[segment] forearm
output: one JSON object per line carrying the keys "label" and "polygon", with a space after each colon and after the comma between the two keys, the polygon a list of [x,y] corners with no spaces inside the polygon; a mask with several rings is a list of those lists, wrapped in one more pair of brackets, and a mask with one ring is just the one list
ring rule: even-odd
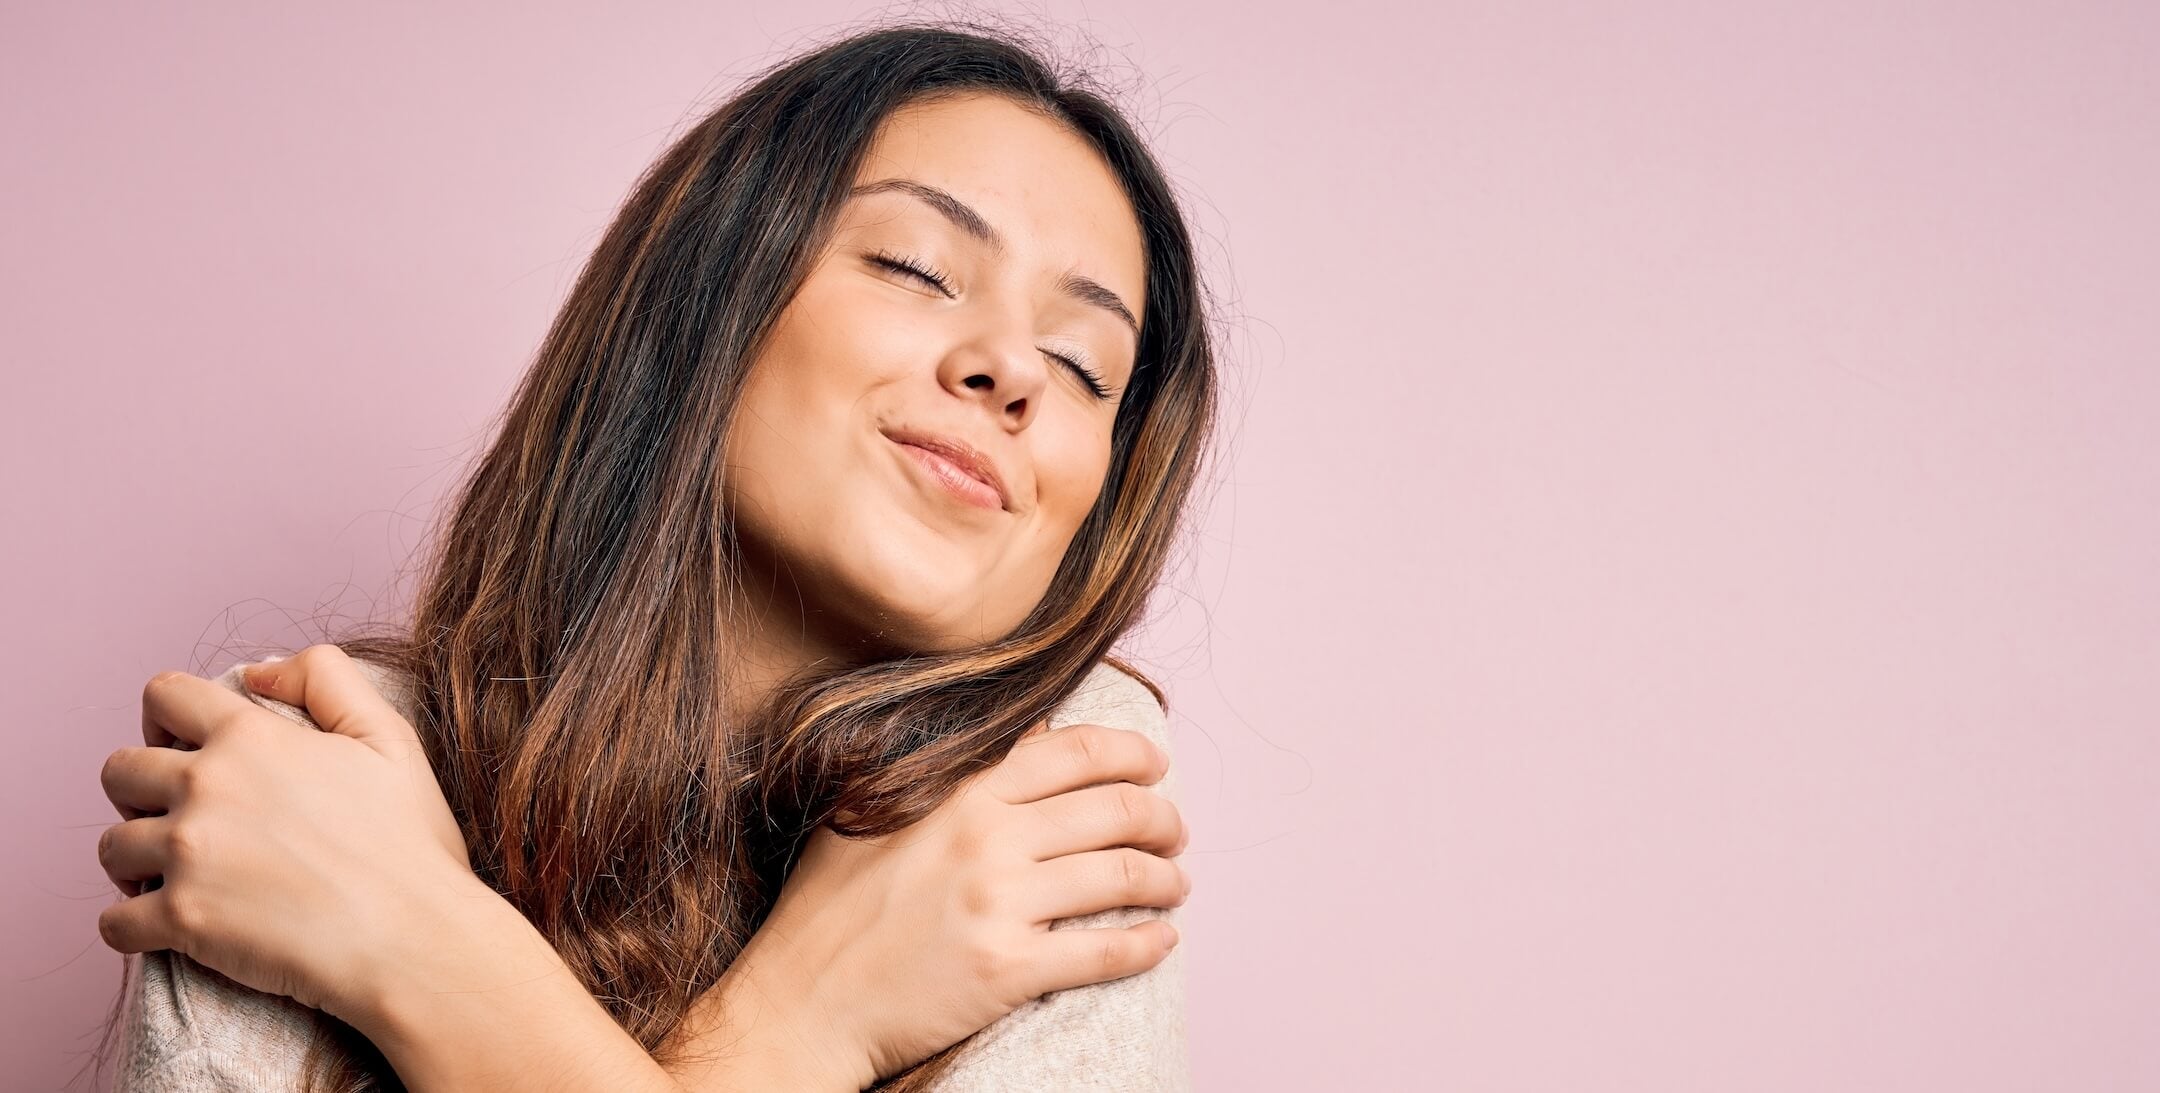
{"label": "forearm", "polygon": [[669,1038],[667,1046],[683,1045],[669,1071],[683,1089],[700,1091],[781,1089],[813,1091],[860,1091],[878,1079],[866,1053],[845,1048],[838,1015],[817,1012],[808,976],[760,943],[768,938],[761,930],[713,989],[708,990]]}
{"label": "forearm", "polygon": [[382,1051],[406,1087],[417,1091],[493,1088],[542,1091],[624,1090],[628,1093],[698,1093],[765,1089],[858,1090],[865,1084],[833,1051],[803,1040],[804,1032],[779,1009],[746,992],[746,977],[731,975],[700,1000],[679,1036],[691,1061],[665,1068],[594,999],[538,930],[505,900],[477,883],[453,897],[438,919],[445,929],[425,940],[430,952],[410,954],[402,974],[386,977],[370,999],[362,999],[350,1021]]}

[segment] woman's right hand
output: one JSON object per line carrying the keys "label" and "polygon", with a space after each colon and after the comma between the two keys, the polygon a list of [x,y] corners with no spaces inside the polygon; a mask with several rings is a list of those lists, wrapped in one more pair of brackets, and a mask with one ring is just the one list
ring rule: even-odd
{"label": "woman's right hand", "polygon": [[[1174,803],[1149,788],[1167,772],[1169,757],[1141,732],[1083,723],[1049,731],[1040,723],[996,766],[971,779],[925,819],[888,836],[854,841],[821,827],[806,843],[769,916],[707,1000],[723,1008],[727,1022],[775,1020],[815,1026],[818,1038],[838,1037],[882,1079],[955,1044],[1044,993],[1138,974],[1157,965],[1177,942],[1175,928],[1157,919],[1122,928],[1049,929],[1051,921],[1117,907],[1170,907],[1184,903],[1191,882],[1175,859],[1187,844],[1187,830]],[[678,1033],[696,1035],[698,1013]]]}

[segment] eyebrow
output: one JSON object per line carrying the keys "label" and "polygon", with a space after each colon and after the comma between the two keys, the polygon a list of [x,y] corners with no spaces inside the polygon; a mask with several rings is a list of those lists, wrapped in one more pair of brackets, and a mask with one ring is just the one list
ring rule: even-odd
{"label": "eyebrow", "polygon": [[[965,233],[988,246],[993,252],[1002,253],[1005,249],[1005,241],[998,231],[974,209],[947,191],[929,184],[906,178],[888,178],[852,187],[850,197],[887,192],[908,193],[920,199]],[[1092,279],[1069,271],[1059,281],[1058,288],[1072,299],[1115,313],[1138,336],[1139,322],[1118,294]]]}

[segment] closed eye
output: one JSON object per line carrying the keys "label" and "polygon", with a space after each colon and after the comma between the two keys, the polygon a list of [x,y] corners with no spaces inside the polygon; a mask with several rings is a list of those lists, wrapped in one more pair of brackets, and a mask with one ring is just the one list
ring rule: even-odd
{"label": "closed eye", "polygon": [[[917,259],[881,250],[869,255],[869,261],[878,266],[914,277],[930,284],[949,297],[954,295],[951,277]],[[1097,400],[1109,400],[1113,394],[1104,377],[1078,357],[1045,351],[1045,355],[1062,364],[1077,376]]]}
{"label": "closed eye", "polygon": [[1064,364],[1080,377],[1093,396],[1099,400],[1107,400],[1113,395],[1103,376],[1079,359],[1045,350],[1045,355]]}
{"label": "closed eye", "polygon": [[870,261],[879,266],[912,275],[931,284],[948,296],[953,295],[950,277],[915,259],[879,251],[870,256]]}

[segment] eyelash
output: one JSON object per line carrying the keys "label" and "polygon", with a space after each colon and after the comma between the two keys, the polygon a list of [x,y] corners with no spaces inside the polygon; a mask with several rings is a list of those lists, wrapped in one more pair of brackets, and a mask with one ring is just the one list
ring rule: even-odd
{"label": "eyelash", "polygon": [[[949,277],[915,259],[880,250],[871,256],[873,263],[918,277],[932,284],[949,296],[954,294]],[[1112,393],[1101,374],[1089,367],[1083,360],[1063,354],[1046,352],[1045,354],[1065,365],[1079,375],[1095,397],[1104,400],[1110,399]]]}

